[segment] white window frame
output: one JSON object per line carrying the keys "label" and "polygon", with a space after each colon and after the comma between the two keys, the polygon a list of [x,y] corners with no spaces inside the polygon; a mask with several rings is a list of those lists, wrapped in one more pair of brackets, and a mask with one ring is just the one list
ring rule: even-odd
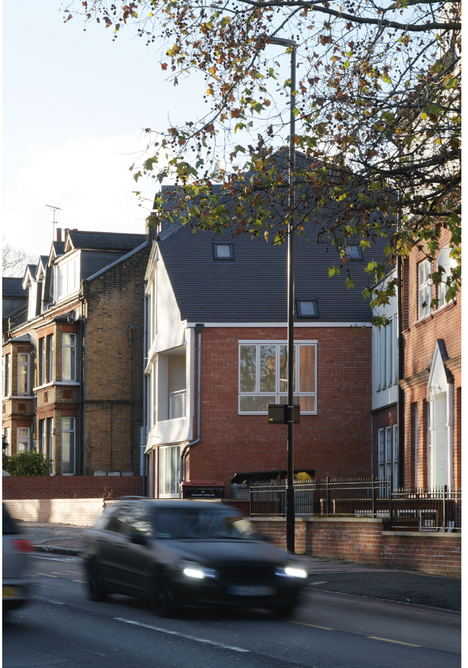
{"label": "white window frame", "polygon": [[[246,397],[263,397],[273,399],[267,403],[275,404],[286,403],[287,399],[288,393],[280,390],[280,365],[281,347],[287,346],[287,341],[255,340],[243,340],[238,342],[238,415],[268,415],[268,407],[260,411],[252,411],[242,410],[241,405],[242,399]],[[301,397],[313,397],[315,404],[315,410],[311,411],[301,410],[301,414],[317,415],[318,409],[317,403],[318,399],[318,392],[317,383],[318,375],[317,370],[318,360],[317,341],[299,341],[294,344],[295,349],[294,390],[294,401],[301,404]],[[260,390],[260,346],[275,346],[275,390],[270,392]],[[300,347],[310,347],[314,349],[314,354],[315,360],[314,367],[314,383],[315,391],[311,392],[301,392],[296,389],[300,384]],[[241,351],[243,346],[255,346],[256,350],[255,372],[255,391],[251,392],[241,391]]]}
{"label": "white window frame", "polygon": [[11,369],[11,354],[9,353],[3,356],[3,386],[4,398],[5,398],[11,395],[11,376],[12,378]]}
{"label": "white window frame", "polygon": [[[62,381],[76,381],[76,359],[77,337],[75,333],[64,332],[62,335]],[[65,377],[65,366],[66,350],[71,352],[66,354],[72,354],[72,360],[70,360],[71,377]],[[68,336],[73,337],[73,344],[69,345],[65,343],[65,337]]]}
{"label": "white window frame", "polygon": [[[31,357],[30,353],[18,353],[18,395],[22,396],[26,396],[30,394],[30,389],[31,363]],[[26,367],[26,391],[21,391],[21,367]],[[28,359],[22,361],[23,355]]]}
{"label": "white window frame", "polygon": [[162,446],[158,448],[158,464],[159,498],[179,498],[180,494],[179,489],[180,463],[180,446]]}
{"label": "white window frame", "polygon": [[[24,452],[29,452],[31,445],[31,431],[29,427],[17,427],[17,453]],[[20,444],[24,444],[26,447],[20,449]]]}
{"label": "white window frame", "polygon": [[51,383],[54,379],[54,334],[50,334],[52,335],[47,336],[48,360],[48,369],[47,382]]}
{"label": "white window frame", "polygon": [[39,374],[39,385],[43,386],[46,382],[46,337],[41,337],[43,338],[39,338],[39,361],[40,365]]}
{"label": "white window frame", "polygon": [[[76,459],[76,417],[61,417],[62,423],[62,452],[61,469],[62,475],[75,475]],[[68,446],[70,451],[70,456],[67,462],[69,464],[68,471],[64,470],[64,461],[63,457],[65,450],[64,446]],[[66,444],[65,435],[69,435],[70,442]],[[70,420],[70,428],[65,428],[67,420]]]}
{"label": "white window frame", "polygon": [[[430,261],[427,259],[417,264],[418,299],[418,320],[421,320],[429,316],[432,312],[431,301],[432,303],[432,280],[429,279],[432,274],[432,266]],[[423,304],[427,304],[424,307]]]}
{"label": "white window frame", "polygon": [[385,477],[388,479],[392,470],[392,427],[388,425],[385,429]]}
{"label": "white window frame", "polygon": [[57,301],[77,291],[79,286],[78,273],[78,258],[76,257],[71,258],[56,265],[55,269],[56,279],[56,293],[55,297]]}
{"label": "white window frame", "polygon": [[8,457],[11,453],[11,429],[10,427],[6,427],[3,432],[4,438],[7,444],[8,444],[5,449],[5,453]]}
{"label": "white window frame", "polygon": [[46,455],[46,419],[42,419],[40,420],[39,421],[39,438],[38,451],[43,454]]}
{"label": "white window frame", "polygon": [[437,262],[437,271],[439,271],[442,267],[444,271],[441,283],[438,286],[437,297],[438,295],[438,309],[446,305],[447,283],[446,281],[447,277],[451,277],[451,272],[452,268],[456,267],[456,260],[450,256],[451,248],[447,246],[440,250]]}

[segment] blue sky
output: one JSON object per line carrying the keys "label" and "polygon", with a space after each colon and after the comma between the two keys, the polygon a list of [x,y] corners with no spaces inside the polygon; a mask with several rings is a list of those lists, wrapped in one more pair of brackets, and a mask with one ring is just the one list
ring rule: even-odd
{"label": "blue sky", "polygon": [[[3,0],[2,13],[3,43],[2,139],[3,145],[3,233],[14,246],[33,254],[48,254],[53,237],[52,212],[46,205],[60,206],[56,226],[87,230],[143,232],[147,209],[140,208],[133,192],[137,187],[128,168],[134,161],[138,162],[148,137],[141,129],[164,130],[172,123],[185,120],[199,108],[203,114],[201,78],[194,73],[184,87],[176,88],[166,81],[155,50],[151,52],[132,30],[122,31],[113,43],[111,31],[97,25],[85,29],[82,20],[75,18],[64,24],[59,0]],[[156,189],[153,183],[147,183],[143,193],[151,199]]]}

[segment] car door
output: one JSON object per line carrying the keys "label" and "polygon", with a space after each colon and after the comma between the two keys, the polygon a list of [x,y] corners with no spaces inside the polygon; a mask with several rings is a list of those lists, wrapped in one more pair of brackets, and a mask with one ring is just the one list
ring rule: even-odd
{"label": "car door", "polygon": [[132,532],[131,525],[132,509],[131,504],[119,503],[110,516],[109,520],[105,526],[99,541],[99,560],[104,580],[108,582],[116,589],[131,587],[132,585],[128,575],[128,565],[131,561],[130,551],[134,548],[130,538]]}

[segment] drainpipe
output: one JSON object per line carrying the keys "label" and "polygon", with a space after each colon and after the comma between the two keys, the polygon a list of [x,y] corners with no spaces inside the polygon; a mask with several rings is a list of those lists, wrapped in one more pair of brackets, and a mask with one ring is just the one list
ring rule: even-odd
{"label": "drainpipe", "polygon": [[[179,476],[180,484],[181,485],[183,481],[183,461],[190,448],[195,445],[200,441],[200,430],[201,396],[201,336],[205,324],[199,323],[195,325],[195,330],[197,334],[197,407],[196,430],[196,439],[184,446],[180,458],[180,472]],[[182,490],[180,487],[180,495],[182,495]]]}

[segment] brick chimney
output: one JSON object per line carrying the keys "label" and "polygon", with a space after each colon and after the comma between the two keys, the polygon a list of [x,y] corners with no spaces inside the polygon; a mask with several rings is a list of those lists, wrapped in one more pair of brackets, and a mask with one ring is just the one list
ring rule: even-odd
{"label": "brick chimney", "polygon": [[62,242],[62,230],[61,228],[57,228],[56,233],[57,231],[57,236],[56,241],[60,243]]}

